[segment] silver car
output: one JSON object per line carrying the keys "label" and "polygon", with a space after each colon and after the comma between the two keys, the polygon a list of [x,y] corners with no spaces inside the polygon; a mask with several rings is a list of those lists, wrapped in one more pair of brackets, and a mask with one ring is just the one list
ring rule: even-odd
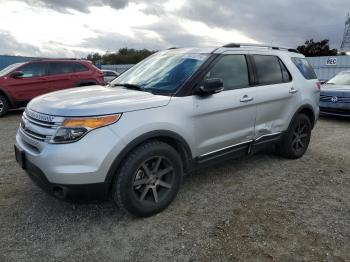
{"label": "silver car", "polygon": [[102,71],[104,75],[104,81],[105,83],[109,83],[119,76],[120,74],[117,72],[113,70],[107,70],[103,69]]}
{"label": "silver car", "polygon": [[197,169],[222,160],[253,154],[267,147],[274,146],[280,155],[292,159],[301,157],[307,149],[319,112],[318,108],[320,85],[312,69],[303,56],[295,51],[275,47],[230,44],[217,48],[186,48],[161,51],[149,57],[130,69],[106,87],[94,86],[55,92],[33,99],[26,108],[16,138],[15,152],[17,161],[35,182],[55,196],[64,199],[110,197],[123,209],[137,216],[150,216],[166,208],[174,199],[181,185],[183,176]]}

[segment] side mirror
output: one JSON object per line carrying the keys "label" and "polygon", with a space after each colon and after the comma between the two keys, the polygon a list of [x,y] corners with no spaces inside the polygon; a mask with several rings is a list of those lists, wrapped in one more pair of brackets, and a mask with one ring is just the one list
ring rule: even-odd
{"label": "side mirror", "polygon": [[11,77],[17,79],[22,77],[23,76],[23,72],[21,71],[13,71],[15,72],[11,73]]}
{"label": "side mirror", "polygon": [[197,88],[196,93],[200,95],[212,95],[220,92],[224,90],[223,82],[221,79],[217,78],[210,78],[212,79],[207,79]]}

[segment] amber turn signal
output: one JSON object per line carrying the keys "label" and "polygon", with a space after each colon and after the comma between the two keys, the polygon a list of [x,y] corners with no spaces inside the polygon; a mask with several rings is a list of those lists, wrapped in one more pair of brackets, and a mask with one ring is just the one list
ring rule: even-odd
{"label": "amber turn signal", "polygon": [[93,129],[105,126],[112,124],[116,122],[120,119],[121,115],[122,114],[115,114],[117,115],[112,115],[96,117],[80,118],[72,118],[64,120],[62,126],[67,127],[73,128],[78,127],[84,127],[89,129]]}

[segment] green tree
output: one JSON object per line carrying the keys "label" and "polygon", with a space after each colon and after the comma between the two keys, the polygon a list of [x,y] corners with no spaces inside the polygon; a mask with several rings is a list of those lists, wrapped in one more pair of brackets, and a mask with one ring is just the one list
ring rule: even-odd
{"label": "green tree", "polygon": [[89,54],[86,58],[94,63],[98,62],[96,61],[101,61],[102,64],[110,65],[113,64],[136,64],[150,55],[156,52],[157,51],[146,50],[148,49],[143,49],[139,50],[130,48],[122,48],[117,51],[118,52],[112,53],[106,53],[101,56],[101,55],[97,53],[95,54]]}
{"label": "green tree", "polygon": [[95,53],[93,54],[89,54],[87,57],[87,59],[91,61],[95,64],[99,61],[101,61],[102,57],[99,53]]}
{"label": "green tree", "polygon": [[337,55],[338,51],[337,49],[330,49],[329,42],[328,38],[318,42],[316,42],[312,39],[306,41],[303,45],[297,47],[297,50],[301,53],[307,57],[322,56],[333,56]]}

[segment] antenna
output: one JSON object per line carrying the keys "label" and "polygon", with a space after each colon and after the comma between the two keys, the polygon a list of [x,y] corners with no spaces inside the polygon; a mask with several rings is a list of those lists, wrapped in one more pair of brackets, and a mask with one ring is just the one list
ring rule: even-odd
{"label": "antenna", "polygon": [[344,34],[342,42],[340,49],[341,52],[349,52],[350,50],[350,13],[348,13],[347,16],[345,24]]}

